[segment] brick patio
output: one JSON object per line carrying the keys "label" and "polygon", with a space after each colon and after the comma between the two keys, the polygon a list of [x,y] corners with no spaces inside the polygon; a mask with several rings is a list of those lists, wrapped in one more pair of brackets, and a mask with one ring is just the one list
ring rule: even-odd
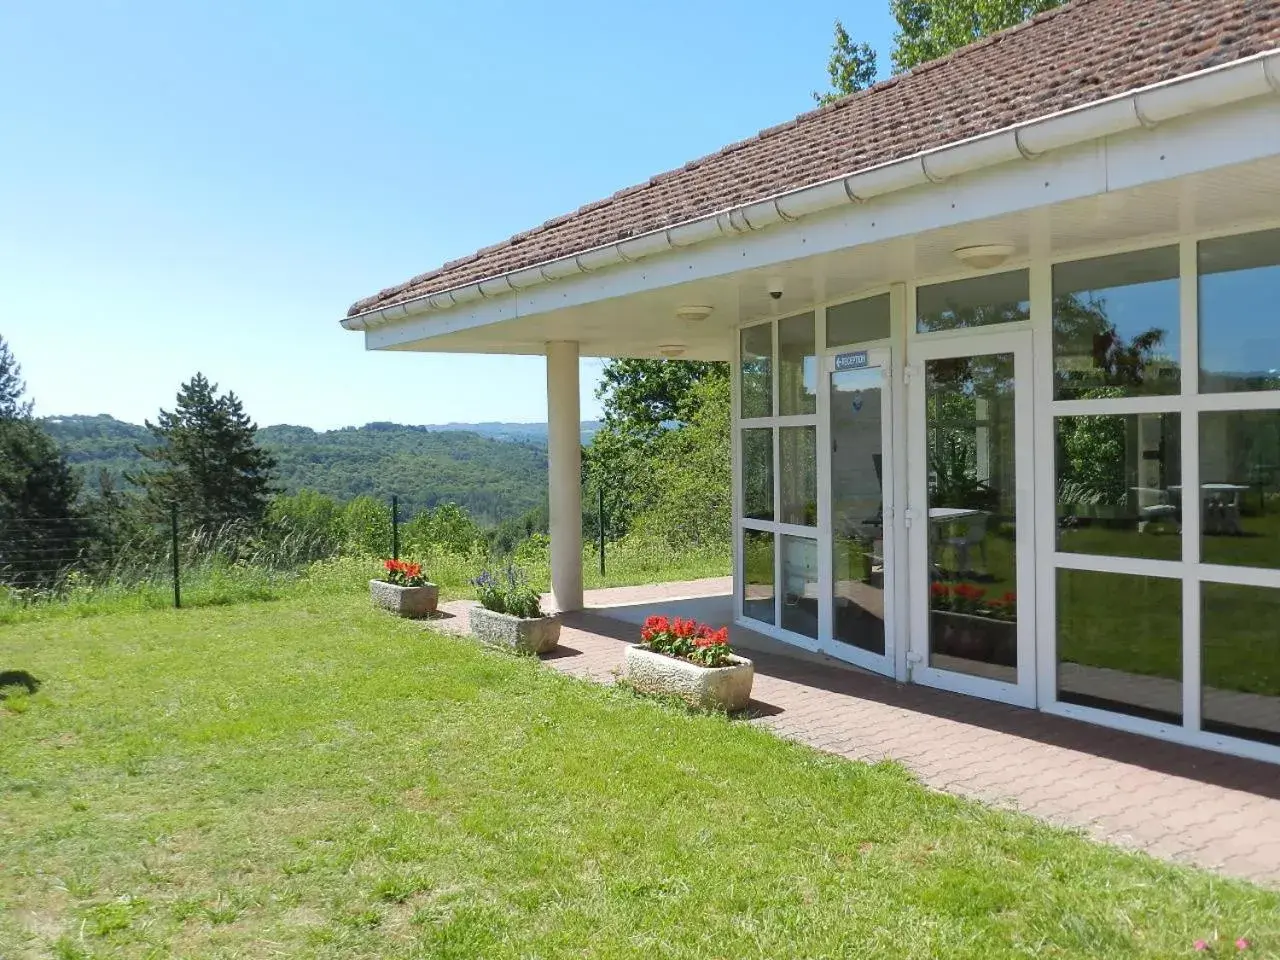
{"label": "brick patio", "polygon": [[[807,654],[747,630],[732,628],[733,645],[750,650],[756,669],[751,722],[822,750],[858,760],[892,759],[902,763],[932,788],[1012,808],[1061,825],[1080,828],[1097,839],[1273,886],[1280,885],[1280,768],[915,685],[903,685],[822,656]],[[725,623],[731,586],[728,578],[590,591],[585,611],[566,615],[559,649],[545,659],[554,670],[611,683],[622,658],[622,645],[634,641],[637,622],[650,612],[667,612]],[[436,622],[447,629],[465,630],[467,602],[453,602],[441,607],[456,619]]]}

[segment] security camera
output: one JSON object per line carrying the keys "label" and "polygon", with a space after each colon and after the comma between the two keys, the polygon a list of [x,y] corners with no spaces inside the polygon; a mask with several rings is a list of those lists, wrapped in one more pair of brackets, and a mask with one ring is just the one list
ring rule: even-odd
{"label": "security camera", "polygon": [[767,290],[771,298],[778,301],[783,296],[784,288],[783,278],[775,277],[769,279],[767,286]]}

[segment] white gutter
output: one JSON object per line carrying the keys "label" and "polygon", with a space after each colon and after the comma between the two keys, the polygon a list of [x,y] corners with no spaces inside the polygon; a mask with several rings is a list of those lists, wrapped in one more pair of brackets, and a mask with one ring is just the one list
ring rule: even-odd
{"label": "white gutter", "polygon": [[570,255],[344,318],[341,323],[347,330],[367,330],[432,311],[441,311],[470,302],[498,297],[548,282],[684,248],[726,236],[741,235],[848,204],[861,203],[877,197],[1019,159],[1031,160],[1047,152],[1156,124],[1271,93],[1280,95],[1280,50],[1274,50],[1091,103],[839,177]]}

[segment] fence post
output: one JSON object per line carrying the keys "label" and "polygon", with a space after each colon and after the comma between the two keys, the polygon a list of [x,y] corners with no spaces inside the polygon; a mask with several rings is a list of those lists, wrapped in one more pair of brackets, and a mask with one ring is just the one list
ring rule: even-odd
{"label": "fence post", "polygon": [[399,524],[398,511],[398,495],[393,495],[391,499],[392,541],[392,559],[399,560],[399,539],[398,528]]}
{"label": "fence post", "polygon": [[178,503],[174,501],[171,505],[171,534],[172,568],[174,603],[175,610],[181,608],[180,563],[179,548]]}
{"label": "fence post", "polygon": [[598,492],[598,528],[599,550],[599,572],[601,577],[605,577],[605,557],[606,543],[605,520],[605,494],[603,480],[597,482]]}

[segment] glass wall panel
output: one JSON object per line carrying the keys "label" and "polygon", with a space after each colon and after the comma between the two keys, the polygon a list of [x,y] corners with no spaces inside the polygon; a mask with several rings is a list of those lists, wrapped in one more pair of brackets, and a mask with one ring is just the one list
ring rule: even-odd
{"label": "glass wall panel", "polygon": [[919,287],[917,291],[917,331],[923,333],[1029,320],[1029,275],[1027,270],[1014,271]]}
{"label": "glass wall panel", "polygon": [[1211,412],[1200,414],[1201,560],[1208,563],[1280,568],[1280,410]]}
{"label": "glass wall panel", "polygon": [[1071,399],[1174,394],[1180,392],[1179,339],[1179,254],[1176,245],[1162,248],[1059,264],[1053,268],[1053,304],[1055,399]]}
{"label": "glass wall panel", "polygon": [[1055,420],[1058,549],[1065,552],[1181,560],[1181,459],[1180,414],[1135,414],[1060,417]]}
{"label": "glass wall panel", "polygon": [[780,511],[779,522],[812,527],[817,527],[817,497],[816,426],[784,427],[779,429],[780,459]]}
{"label": "glass wall panel", "polygon": [[926,361],[926,435],[929,476],[928,503],[928,554],[931,583],[929,633],[930,666],[1011,682],[1017,679],[1017,602],[1014,354],[1006,353]]}
{"label": "glass wall panel", "polygon": [[773,352],[773,328],[770,322],[742,329],[741,334],[741,348],[740,414],[743,419],[773,416],[772,358]]}
{"label": "glass wall panel", "polygon": [[743,530],[743,616],[771,625],[775,622],[774,579],[774,534],[769,531]]}
{"label": "glass wall panel", "polygon": [[885,575],[882,433],[884,413],[884,368],[874,368],[834,372],[830,376],[831,503],[833,544],[833,632],[835,639],[878,654],[885,653],[884,597]]}
{"label": "glass wall panel", "polygon": [[743,516],[749,519],[772,521],[774,516],[773,428],[750,428],[742,430],[742,472]]}
{"label": "glass wall panel", "polygon": [[1204,392],[1230,392],[1280,389],[1280,229],[1200,242],[1199,247],[1199,312],[1200,390]]}
{"label": "glass wall panel", "polygon": [[781,625],[784,629],[816,639],[818,635],[818,613],[819,583],[817,549],[817,540],[786,535],[782,535],[780,539],[782,570],[782,610]]}
{"label": "glass wall panel", "polygon": [[891,331],[890,295],[885,294],[828,307],[826,311],[826,343],[829,348],[889,338]]}
{"label": "glass wall panel", "polygon": [[1280,745],[1280,589],[1204,582],[1202,586],[1201,610],[1202,664],[1202,726],[1204,730]]}
{"label": "glass wall panel", "polygon": [[778,324],[779,355],[779,415],[805,415],[817,413],[817,368],[815,344],[815,314],[808,313],[803,315],[780,320]]}
{"label": "glass wall panel", "polygon": [[1057,573],[1057,660],[1058,700],[1173,723],[1182,722],[1182,585],[1180,580],[1121,574],[1059,569]]}

